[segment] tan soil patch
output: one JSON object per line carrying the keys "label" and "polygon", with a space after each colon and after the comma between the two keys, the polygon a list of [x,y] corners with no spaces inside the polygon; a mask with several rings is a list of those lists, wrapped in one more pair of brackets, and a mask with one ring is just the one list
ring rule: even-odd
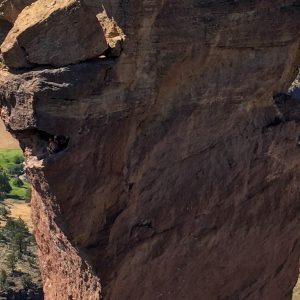
{"label": "tan soil patch", "polygon": [[294,289],[293,294],[292,300],[300,300],[300,277],[299,275],[298,281]]}
{"label": "tan soil patch", "polygon": [[30,231],[31,233],[32,231],[31,211],[31,209],[29,203],[26,203],[25,201],[9,199],[6,199],[3,203],[5,204],[6,208],[8,208],[10,211],[10,217],[17,219],[20,217],[20,218],[24,220]]}
{"label": "tan soil patch", "polygon": [[1,119],[0,122],[0,148],[3,149],[17,149],[19,148],[19,144],[18,144],[17,140],[14,139],[9,132],[7,132],[3,123]]}

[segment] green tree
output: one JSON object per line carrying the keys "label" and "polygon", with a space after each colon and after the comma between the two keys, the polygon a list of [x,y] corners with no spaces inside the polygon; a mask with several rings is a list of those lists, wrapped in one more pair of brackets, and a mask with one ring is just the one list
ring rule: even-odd
{"label": "green tree", "polygon": [[2,195],[3,198],[3,194],[9,193],[12,189],[9,183],[9,179],[5,172],[4,172],[3,168],[0,167],[0,192]]}
{"label": "green tree", "polygon": [[23,220],[20,218],[16,220],[9,218],[8,218],[4,227],[3,230],[9,242],[10,249],[16,254],[18,258],[21,258],[23,254],[27,252],[27,248],[29,244],[30,233],[29,232],[28,228]]}
{"label": "green tree", "polygon": [[29,234],[28,226],[27,228],[25,221],[20,218],[19,218],[16,220],[9,218],[6,223],[4,227],[4,229],[7,233],[7,235],[11,237],[17,233],[22,233],[26,236],[30,235]]}
{"label": "green tree", "polygon": [[14,272],[15,271],[17,259],[15,254],[13,253],[11,253],[7,255],[5,263],[8,269],[12,272]]}
{"label": "green tree", "polygon": [[7,241],[7,240],[3,232],[3,230],[0,230],[0,243],[6,243]]}
{"label": "green tree", "polygon": [[7,274],[5,270],[1,269],[0,272],[0,290],[3,290],[7,288]]}
{"label": "green tree", "polygon": [[26,238],[25,237],[24,233],[20,232],[17,232],[12,236],[11,241],[12,250],[16,253],[18,258],[21,258],[23,253],[24,254],[27,250],[27,247],[28,243]]}
{"label": "green tree", "polygon": [[31,276],[28,274],[23,274],[21,277],[21,283],[24,289],[28,289],[32,288],[34,284],[33,283]]}

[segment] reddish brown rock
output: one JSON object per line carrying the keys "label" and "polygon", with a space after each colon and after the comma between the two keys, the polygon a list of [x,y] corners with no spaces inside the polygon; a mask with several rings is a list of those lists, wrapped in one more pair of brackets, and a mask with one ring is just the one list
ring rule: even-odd
{"label": "reddish brown rock", "polygon": [[[113,16],[126,35],[121,57],[112,60],[100,59],[57,69],[40,69],[14,75],[3,70],[0,75],[0,100],[3,118],[9,128],[19,139],[27,157],[27,171],[35,190],[32,206],[46,299],[75,299],[146,300],[161,299],[168,300],[212,299],[289,300],[298,275],[300,210],[300,151],[296,144],[300,128],[297,116],[290,117],[285,123],[274,102],[273,95],[286,91],[296,76],[296,67],[300,60],[299,49],[300,12],[295,1],[161,1],[133,1],[103,1],[109,16]],[[55,134],[70,138],[67,149],[52,155],[47,154],[47,139]]]}

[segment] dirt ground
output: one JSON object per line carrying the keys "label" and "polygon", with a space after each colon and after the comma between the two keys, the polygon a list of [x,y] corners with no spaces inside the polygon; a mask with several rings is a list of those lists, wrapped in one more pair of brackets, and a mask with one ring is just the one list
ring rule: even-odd
{"label": "dirt ground", "polygon": [[[8,258],[12,253],[16,253],[12,245],[12,240],[6,232],[5,238],[7,239],[3,241],[3,235],[0,241],[0,270],[5,271],[7,275],[6,286],[1,288],[0,289],[0,299],[21,299],[17,296],[13,298],[8,296],[7,289],[9,289],[16,295],[19,295],[22,291],[27,296],[28,288],[24,287],[24,283],[22,281],[24,276],[27,276],[30,284],[30,290],[34,292],[35,295],[39,295],[39,297],[33,299],[43,299],[41,296],[41,286],[42,286],[40,274],[38,268],[38,263],[36,255],[36,246],[31,235],[24,235],[24,239],[26,239],[26,249],[21,256],[15,256],[17,258],[14,270],[12,270],[7,263]],[[31,231],[32,227],[30,216],[30,205],[24,201],[18,200],[8,199],[2,202],[9,212],[9,218],[17,218],[21,217],[26,223]],[[8,219],[7,217],[2,217],[0,226],[3,226]],[[22,299],[28,299],[24,296]],[[2,231],[3,234],[7,231]]]}
{"label": "dirt ground", "polygon": [[7,132],[3,123],[1,119],[0,122],[0,149],[15,149],[19,148],[19,145],[17,141]]}
{"label": "dirt ground", "polygon": [[18,219],[19,217],[24,220],[30,231],[32,232],[31,210],[30,205],[31,204],[24,202],[26,201],[10,199],[6,199],[3,203],[9,210],[10,212],[10,216],[13,218]]}
{"label": "dirt ground", "polygon": [[294,289],[292,300],[300,300],[300,277],[299,275],[298,281]]}

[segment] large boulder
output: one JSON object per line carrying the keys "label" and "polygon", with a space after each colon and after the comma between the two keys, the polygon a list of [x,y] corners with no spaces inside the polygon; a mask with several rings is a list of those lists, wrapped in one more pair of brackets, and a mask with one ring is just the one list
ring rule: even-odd
{"label": "large boulder", "polygon": [[12,27],[19,13],[27,6],[34,2],[36,0],[0,0],[0,44],[3,42],[6,36]]}
{"label": "large boulder", "polygon": [[1,51],[6,65],[13,68],[19,68],[28,67],[36,64],[43,65],[62,66],[82,61],[100,56],[106,49],[107,45],[102,28],[97,19],[95,13],[79,0],[39,0],[24,9],[19,15],[14,25],[1,46]]}
{"label": "large boulder", "polygon": [[13,24],[17,17],[20,12],[27,6],[31,4],[37,0],[0,0],[0,19],[5,20]]}

